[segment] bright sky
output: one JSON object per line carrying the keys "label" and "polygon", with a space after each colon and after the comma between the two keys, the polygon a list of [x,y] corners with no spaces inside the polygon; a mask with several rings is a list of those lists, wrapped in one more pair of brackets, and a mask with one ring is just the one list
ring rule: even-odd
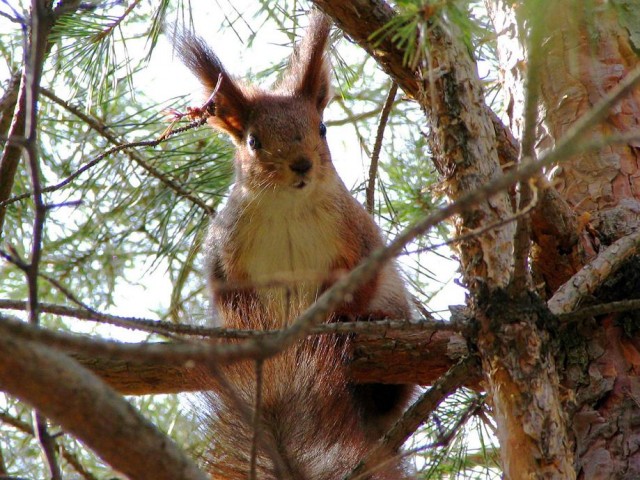
{"label": "bright sky", "polygon": [[[260,29],[262,19],[253,17],[258,3],[251,0],[235,0],[232,7],[225,1],[198,3],[193,20],[196,32],[206,39],[231,73],[241,77],[250,72],[257,72],[277,61],[287,58],[291,54],[288,37],[271,26]],[[200,86],[191,73],[174,57],[171,45],[163,35],[147,68],[137,74],[137,85],[144,85],[146,95],[159,102],[191,92],[194,106],[203,100]],[[153,311],[162,305],[168,305],[171,289],[171,285],[163,267],[151,271],[144,265],[140,265],[130,272],[133,280],[138,280],[137,284],[118,284],[115,294],[118,306],[110,313],[153,317]],[[348,187],[360,183],[368,170],[369,159],[361,149],[354,130],[349,126],[329,128],[328,139],[336,168]],[[442,291],[430,302],[429,307],[434,310],[446,309],[448,305],[464,303],[464,290],[452,282],[456,265],[435,255],[424,256],[426,262],[439,280],[447,283]],[[327,120],[344,118],[344,112],[337,106],[329,106],[325,114]],[[233,20],[237,18],[237,12],[242,12],[247,20],[234,21],[233,28],[221,28],[225,18]],[[130,56],[144,55],[143,47],[132,42],[128,46]],[[241,40],[249,35],[253,29],[259,29],[252,47],[248,48]],[[0,28],[16,28],[4,18],[0,16]],[[6,78],[6,73],[0,65],[0,78]],[[7,3],[0,4],[0,10],[7,11]],[[349,55],[345,48],[341,55]],[[384,152],[381,161],[385,161]]]}

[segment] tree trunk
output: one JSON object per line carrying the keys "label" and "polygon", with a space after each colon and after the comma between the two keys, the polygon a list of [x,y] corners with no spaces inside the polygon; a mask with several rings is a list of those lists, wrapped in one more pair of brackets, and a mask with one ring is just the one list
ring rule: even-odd
{"label": "tree trunk", "polygon": [[[503,193],[464,212],[456,223],[457,233],[461,236],[483,227],[494,226],[460,243],[459,248],[464,278],[474,298],[473,304],[479,323],[476,337],[471,340],[478,346],[490,400],[495,410],[503,467],[508,478],[575,478],[572,451],[560,402],[559,382],[554,359],[548,345],[548,332],[539,328],[544,309],[539,309],[535,300],[524,292],[506,293],[513,279],[514,224],[505,221],[513,216],[512,204],[507,194]],[[436,166],[442,178],[447,196],[456,200],[486,184],[500,174],[499,152],[509,151],[497,148],[495,123],[486,106],[475,64],[462,40],[462,36],[454,24],[441,25],[441,19],[428,20],[422,33],[429,48],[428,56],[413,75],[399,74],[393,48],[379,42],[373,56],[404,86],[406,77],[421,79],[418,95],[410,91],[426,112],[429,129],[428,138]],[[389,16],[387,4],[375,0],[350,2],[348,11],[342,7],[342,2],[321,0],[315,3],[336,19],[342,29],[361,44],[367,45],[361,34],[368,19],[373,23],[383,14]]]}
{"label": "tree trunk", "polygon": [[[571,327],[561,334],[556,357],[563,386],[567,393],[563,407],[569,416],[575,452],[575,466],[579,479],[640,478],[640,384],[638,376],[640,361],[636,314],[610,315]],[[545,42],[532,48],[544,48],[539,76],[540,98],[537,144],[540,150],[551,147],[639,62],[628,31],[622,23],[624,17],[623,2],[613,2],[620,10],[603,1],[581,3],[566,0],[554,3],[545,17]],[[613,241],[637,231],[640,220],[640,184],[636,143],[619,143],[567,158],[551,172],[551,181],[557,192],[575,213],[579,228],[574,232],[574,239],[568,243],[549,227],[535,238],[533,267],[545,284],[550,295],[580,268]],[[509,96],[508,107],[512,128],[518,129],[524,102],[524,92],[521,88],[525,61],[524,50],[513,50],[513,39],[525,45],[525,33],[514,28],[524,20],[511,2],[489,1],[488,5],[497,31],[503,33],[498,43],[505,74],[504,79]],[[591,140],[637,131],[640,116],[640,95],[637,91],[620,101],[604,121],[592,130]],[[604,285],[590,293],[600,302],[637,298],[640,290],[636,272],[640,262],[632,256],[618,271],[611,274]],[[545,221],[538,208],[538,221]]]}

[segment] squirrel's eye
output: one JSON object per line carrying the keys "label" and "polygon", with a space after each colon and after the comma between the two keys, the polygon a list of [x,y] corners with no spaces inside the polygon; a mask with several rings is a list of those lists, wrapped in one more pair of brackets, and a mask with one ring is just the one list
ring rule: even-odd
{"label": "squirrel's eye", "polygon": [[322,122],[320,123],[319,132],[321,137],[323,138],[326,136],[327,130],[326,125]]}
{"label": "squirrel's eye", "polygon": [[258,150],[261,148],[261,144],[259,140],[255,135],[251,134],[250,134],[247,141],[248,142],[248,146],[253,150]]}

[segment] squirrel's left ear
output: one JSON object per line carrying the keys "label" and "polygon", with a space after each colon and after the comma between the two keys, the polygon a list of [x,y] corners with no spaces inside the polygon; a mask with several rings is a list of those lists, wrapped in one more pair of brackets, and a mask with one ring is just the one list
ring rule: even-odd
{"label": "squirrel's left ear", "polygon": [[330,77],[330,67],[326,52],[326,48],[331,25],[327,16],[317,10],[313,10],[310,14],[310,22],[305,35],[295,48],[290,60],[288,68],[280,86],[295,95],[307,98],[314,103],[319,112],[323,111],[330,99],[331,94]]}

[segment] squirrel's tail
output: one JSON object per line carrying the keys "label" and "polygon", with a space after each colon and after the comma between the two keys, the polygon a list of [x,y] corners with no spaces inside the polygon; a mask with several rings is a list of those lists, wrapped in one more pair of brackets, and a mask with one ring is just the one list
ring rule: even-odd
{"label": "squirrel's tail", "polygon": [[[344,478],[375,444],[362,428],[360,412],[355,409],[350,385],[345,376],[344,360],[345,350],[344,340],[326,336],[309,339],[267,360],[261,366],[261,379],[257,381],[257,370],[255,361],[244,361],[221,367],[217,373],[210,377],[216,389],[207,393],[210,434],[209,469],[214,479],[248,479],[253,456],[255,464],[256,479],[337,480]],[[400,479],[407,478],[396,452],[389,452],[386,458],[372,459],[377,470],[364,478],[372,480]],[[254,416],[258,384],[260,384],[259,421],[255,421]]]}

